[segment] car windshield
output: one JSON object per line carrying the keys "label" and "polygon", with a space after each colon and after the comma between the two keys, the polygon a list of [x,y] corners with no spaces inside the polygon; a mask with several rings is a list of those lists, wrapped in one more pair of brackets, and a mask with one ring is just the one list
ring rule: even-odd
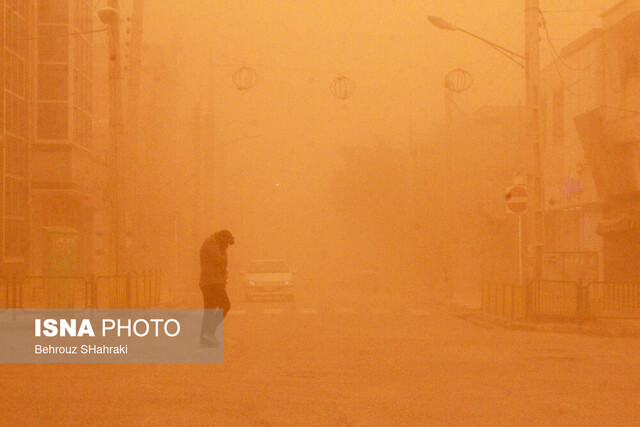
{"label": "car windshield", "polygon": [[289,269],[287,265],[284,261],[262,261],[260,262],[255,262],[250,264],[248,272],[251,273],[288,273]]}

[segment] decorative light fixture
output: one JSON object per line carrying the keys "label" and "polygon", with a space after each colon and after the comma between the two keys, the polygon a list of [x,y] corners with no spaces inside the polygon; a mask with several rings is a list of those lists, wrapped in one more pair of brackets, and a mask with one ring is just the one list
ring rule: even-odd
{"label": "decorative light fixture", "polygon": [[331,92],[337,99],[345,100],[351,97],[355,92],[356,86],[354,81],[343,75],[341,75],[334,79],[331,86]]}
{"label": "decorative light fixture", "polygon": [[451,71],[446,75],[445,80],[445,87],[449,90],[455,93],[459,93],[469,89],[473,84],[473,78],[470,73],[462,69],[458,68]]}
{"label": "decorative light fixture", "polygon": [[243,91],[250,89],[254,87],[258,84],[258,76],[257,72],[254,68],[248,67],[240,67],[233,75],[233,82],[238,90]]}

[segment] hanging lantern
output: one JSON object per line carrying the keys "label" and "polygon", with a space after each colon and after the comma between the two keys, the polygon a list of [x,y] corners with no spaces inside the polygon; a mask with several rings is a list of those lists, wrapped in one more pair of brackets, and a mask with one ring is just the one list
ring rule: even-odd
{"label": "hanging lantern", "polygon": [[258,76],[257,72],[254,68],[248,67],[242,67],[237,70],[233,75],[233,82],[238,90],[243,91],[250,89],[256,86],[258,82]]}
{"label": "hanging lantern", "polygon": [[459,93],[464,91],[470,88],[473,83],[473,79],[470,73],[462,69],[458,68],[449,72],[445,78],[445,87],[449,90],[455,93]]}
{"label": "hanging lantern", "polygon": [[332,82],[331,89],[332,95],[339,99],[345,100],[351,97],[355,92],[356,87],[355,82],[345,76],[341,75]]}

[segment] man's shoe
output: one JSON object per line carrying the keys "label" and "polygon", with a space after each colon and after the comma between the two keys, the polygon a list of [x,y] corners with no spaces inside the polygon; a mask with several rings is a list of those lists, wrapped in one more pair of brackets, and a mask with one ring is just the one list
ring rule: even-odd
{"label": "man's shoe", "polygon": [[201,336],[200,339],[200,347],[211,348],[219,347],[220,343],[214,336],[213,339],[212,339],[205,336]]}

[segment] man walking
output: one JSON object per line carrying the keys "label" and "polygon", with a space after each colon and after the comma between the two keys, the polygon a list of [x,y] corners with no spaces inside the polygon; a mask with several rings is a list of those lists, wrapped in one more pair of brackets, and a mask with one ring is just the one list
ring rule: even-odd
{"label": "man walking", "polygon": [[[215,347],[219,345],[215,335],[218,326],[230,309],[230,302],[225,288],[228,276],[227,267],[227,247],[236,243],[233,236],[229,230],[220,230],[205,240],[200,250],[200,261],[201,269],[199,286],[202,292],[205,311],[201,330],[200,345],[204,347]],[[222,316],[211,309],[223,309]]]}

